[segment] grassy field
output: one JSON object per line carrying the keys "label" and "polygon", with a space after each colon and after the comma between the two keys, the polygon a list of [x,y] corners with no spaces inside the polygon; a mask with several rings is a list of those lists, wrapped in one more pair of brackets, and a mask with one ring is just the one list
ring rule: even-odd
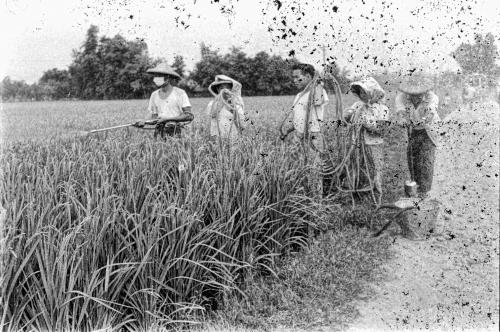
{"label": "grassy field", "polygon": [[[147,100],[115,100],[111,101],[71,101],[8,103],[4,104],[1,116],[3,142],[9,142],[33,140],[37,141],[76,135],[80,131],[112,126],[136,121],[147,117]],[[251,118],[256,122],[254,127],[259,129],[276,127],[278,119],[282,116],[293,100],[293,97],[287,96],[283,97],[271,97],[245,98]],[[200,128],[202,132],[207,126],[207,118],[205,114],[205,108],[210,98],[195,98],[191,100],[195,117],[191,127]]]}
{"label": "grassy field", "polygon": [[[245,98],[253,123],[238,148],[222,152],[206,139],[207,119],[203,111],[208,99],[192,99],[194,120],[186,139],[154,140],[151,132],[132,128],[82,138],[81,131],[127,123],[146,117],[146,101],[84,101],[4,104],[2,112],[1,203],[7,210],[2,239],[2,308],[0,325],[5,329],[88,331],[103,328],[142,330],[169,328],[205,319],[208,312],[219,312],[218,317],[231,323],[262,327],[328,322],[340,324],[356,315],[349,303],[360,294],[364,282],[372,277],[386,256],[387,242],[369,239],[366,227],[378,221],[367,209],[349,210],[313,197],[309,180],[310,166],[277,139],[276,130],[280,119],[292,101],[292,97]],[[392,129],[387,141],[388,170],[385,175],[386,201],[401,194],[401,183],[405,178],[404,141],[401,131]],[[335,231],[310,242],[305,235],[307,229],[317,230],[325,228]],[[290,255],[294,250],[307,249],[299,255]],[[354,99],[349,95],[344,102],[348,106]],[[317,310],[324,312],[318,322]]]}

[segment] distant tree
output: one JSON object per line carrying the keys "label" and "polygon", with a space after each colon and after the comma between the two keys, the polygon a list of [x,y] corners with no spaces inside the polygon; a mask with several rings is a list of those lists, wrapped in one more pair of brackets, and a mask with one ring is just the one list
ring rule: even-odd
{"label": "distant tree", "polygon": [[[65,98],[70,96],[71,88],[71,79],[68,70],[61,70],[54,68],[45,72],[39,80],[38,84],[42,90],[44,90],[43,94],[52,99],[58,99]],[[35,94],[37,95],[42,92],[38,91]]]}
{"label": "distant tree", "polygon": [[73,62],[69,68],[69,75],[71,79],[71,88],[73,95],[83,99],[113,99],[146,98],[154,88],[151,78],[145,71],[158,62],[149,56],[146,43],[142,40],[127,40],[119,34],[111,38],[104,36],[98,39],[98,27],[91,25],[87,32],[87,36],[80,49],[73,52]]}
{"label": "distant tree", "polygon": [[459,64],[465,74],[478,73],[487,74],[495,74],[499,69],[496,61],[499,55],[495,42],[494,34],[488,33],[485,35],[475,33],[474,44],[463,43],[457,47],[457,49],[451,54]]}
{"label": "distant tree", "polygon": [[28,85],[24,80],[19,81],[13,80],[7,75],[0,84],[0,93],[2,101],[17,101],[34,100],[35,96],[33,93],[33,87],[37,85]]}
{"label": "distant tree", "polygon": [[6,76],[0,83],[0,93],[1,99],[2,101],[6,101],[10,99],[13,94],[13,88],[11,78],[8,76]]}
{"label": "distant tree", "polygon": [[446,71],[442,73],[438,76],[439,86],[450,87],[450,86],[459,87],[461,82],[461,75],[456,72],[450,71]]}
{"label": "distant tree", "polygon": [[225,74],[238,81],[245,85],[244,93],[251,94],[248,87],[251,83],[249,77],[253,69],[251,66],[250,58],[240,48],[236,47],[231,47],[229,53],[226,53],[223,57],[223,71],[219,74]]}
{"label": "distant tree", "polygon": [[151,65],[151,60],[148,55],[147,46],[144,41],[128,41],[120,35],[117,35],[112,38],[102,37],[96,51],[99,66],[98,85],[95,97],[105,99],[114,99],[118,98],[122,99],[144,97],[153,87],[152,82],[146,71]]}
{"label": "distant tree", "polygon": [[96,53],[98,45],[98,34],[99,30],[97,26],[93,25],[91,25],[87,31],[87,37],[83,45],[83,54],[87,55]]}
{"label": "distant tree", "polygon": [[298,92],[296,87],[293,82],[292,72],[291,68],[292,68],[294,64],[298,62],[295,58],[288,59],[284,59],[281,57],[276,55],[269,58],[269,70],[266,77],[271,86],[271,90],[266,95],[286,95],[293,94]]}
{"label": "distant tree", "polygon": [[271,93],[272,89],[272,84],[269,72],[272,69],[269,67],[270,57],[265,51],[261,51],[256,54],[253,58],[249,60],[249,66],[253,69],[248,73],[247,84],[247,89],[251,90],[254,95],[265,95]]}
{"label": "distant tree", "polygon": [[278,56],[271,56],[265,52],[259,52],[254,57],[250,57],[238,47],[232,47],[227,54],[221,55],[217,52],[204,44],[202,44],[200,49],[201,53],[201,60],[195,64],[194,69],[189,78],[197,84],[197,89],[206,90],[208,86],[217,74],[225,74],[242,83],[244,95],[262,95],[285,94],[294,93],[296,89],[293,84],[291,66],[296,60],[286,60]]}
{"label": "distant tree", "polygon": [[176,55],[173,62],[172,67],[181,77],[184,77],[186,64],[185,63],[183,56],[179,55]]}
{"label": "distant tree", "polygon": [[342,68],[339,66],[334,62],[327,65],[326,70],[334,76],[338,82],[340,86],[342,92],[345,93],[349,90],[349,86],[351,82],[352,81],[348,78],[350,74],[349,70],[345,68]]}
{"label": "distant tree", "polygon": [[206,90],[211,82],[214,80],[215,75],[222,74],[229,68],[225,63],[223,57],[215,50],[213,50],[208,46],[201,42],[200,48],[201,58],[195,65],[190,77],[198,85],[200,89]]}
{"label": "distant tree", "polygon": [[69,66],[69,71],[72,78],[72,86],[74,90],[74,94],[78,97],[84,99],[91,99],[96,97],[96,90],[99,85],[98,79],[99,73],[99,60],[97,56],[98,40],[98,28],[92,24],[87,32],[87,36],[80,50],[73,50],[73,63]]}

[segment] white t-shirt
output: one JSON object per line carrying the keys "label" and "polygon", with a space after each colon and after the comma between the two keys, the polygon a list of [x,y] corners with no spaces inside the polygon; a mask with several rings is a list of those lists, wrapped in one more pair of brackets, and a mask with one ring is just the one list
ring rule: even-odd
{"label": "white t-shirt", "polygon": [[148,111],[152,114],[157,113],[159,118],[165,118],[178,116],[183,113],[182,108],[191,106],[189,99],[185,91],[177,87],[173,87],[173,89],[169,95],[164,99],[160,97],[160,88],[152,93],[149,102]]}
{"label": "white t-shirt", "polygon": [[[217,117],[212,117],[211,110],[214,102],[213,100],[208,103],[205,112],[210,118],[210,136],[219,136],[219,130],[222,137],[227,138],[236,138],[238,135],[238,130],[235,123],[233,113],[229,110],[227,106],[223,106],[219,112],[218,117],[219,121],[219,125],[217,125]],[[238,106],[236,110],[238,113],[241,126],[245,120],[246,116],[244,112],[243,108]]]}
{"label": "white t-shirt", "polygon": [[[307,108],[309,96],[310,92],[303,93],[305,94],[300,93],[295,97],[293,105],[293,121],[295,130],[300,133],[304,133],[306,126]],[[309,116],[309,132],[320,132],[321,128],[320,124],[323,122],[324,116],[324,107],[329,101],[327,93],[324,88],[322,91],[322,99],[319,95],[317,99],[314,103]]]}

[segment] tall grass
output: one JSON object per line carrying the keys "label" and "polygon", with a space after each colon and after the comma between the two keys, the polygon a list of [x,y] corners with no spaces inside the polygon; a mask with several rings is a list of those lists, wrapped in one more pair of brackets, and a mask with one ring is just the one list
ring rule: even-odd
{"label": "tall grass", "polygon": [[318,219],[317,205],[311,199],[307,181],[310,168],[281,146],[264,147],[262,142],[249,138],[222,153],[216,145],[195,136],[190,141],[170,140],[167,144],[144,137],[117,136],[114,140],[79,139],[40,144],[35,142],[12,145],[5,149],[2,158],[1,204],[8,210],[3,228],[0,324],[5,331],[29,330],[52,331],[88,331],[107,328],[145,331],[192,323],[227,292],[240,289],[247,279],[256,274],[273,273],[276,256],[292,248],[300,248],[306,244],[304,234]]}

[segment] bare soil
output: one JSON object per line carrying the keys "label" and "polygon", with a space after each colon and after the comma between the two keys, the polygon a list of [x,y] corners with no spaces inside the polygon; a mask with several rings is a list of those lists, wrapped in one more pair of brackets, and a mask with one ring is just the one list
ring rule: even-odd
{"label": "bare soil", "polygon": [[457,110],[446,117],[440,129],[441,137],[440,147],[436,156],[435,177],[431,195],[443,203],[440,233],[426,241],[411,241],[398,236],[396,227],[384,236],[393,236],[393,259],[389,261],[379,282],[371,287],[370,300],[357,303],[361,316],[347,331],[425,330],[438,331],[499,331],[499,126],[499,105],[491,99],[483,99]]}

